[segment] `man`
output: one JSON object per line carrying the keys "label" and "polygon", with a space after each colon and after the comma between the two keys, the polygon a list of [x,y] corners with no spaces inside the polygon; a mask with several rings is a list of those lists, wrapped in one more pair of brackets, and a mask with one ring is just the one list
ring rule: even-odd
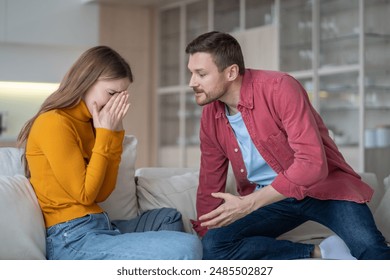
{"label": "man", "polygon": [[[188,44],[186,51],[189,55],[188,68],[192,74],[190,84],[194,91],[197,104],[204,107],[202,112],[200,134],[201,162],[197,202],[198,220],[193,222],[194,228],[202,238],[205,259],[293,259],[315,257],[334,259],[390,259],[390,249],[386,246],[384,238],[377,228],[366,202],[372,197],[373,191],[346,162],[329,135],[328,130],[318,113],[314,110],[303,87],[289,75],[282,72],[245,69],[241,47],[231,35],[214,31],[201,35]],[[338,235],[324,240],[319,246],[275,239],[280,235],[309,220],[316,221],[328,227]],[[240,196],[235,196],[224,192],[229,163],[232,167]]]}

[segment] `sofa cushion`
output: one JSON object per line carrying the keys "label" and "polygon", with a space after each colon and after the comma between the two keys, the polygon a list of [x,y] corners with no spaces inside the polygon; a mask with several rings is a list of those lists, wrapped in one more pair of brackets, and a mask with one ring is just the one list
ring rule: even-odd
{"label": "sofa cushion", "polygon": [[123,143],[123,150],[117,178],[116,186],[114,190],[106,200],[99,204],[107,213],[111,220],[122,219],[130,219],[136,217],[138,213],[138,205],[137,201],[135,179],[134,180],[135,172],[137,138],[131,135],[125,135]]}
{"label": "sofa cushion", "polygon": [[[136,171],[137,193],[140,211],[144,211],[157,208],[166,207],[176,208],[182,214],[185,231],[196,234],[189,219],[196,219],[196,195],[198,184],[199,173],[196,169],[186,168],[142,168]],[[227,180],[227,191],[235,193],[235,184],[233,175],[229,173]]]}
{"label": "sofa cushion", "polygon": [[24,166],[21,161],[24,150],[22,149],[10,147],[1,147],[0,150],[0,175],[4,175],[11,176],[18,174],[24,174]]}
{"label": "sofa cushion", "polygon": [[33,189],[28,180],[25,176],[21,175],[10,176],[0,175],[0,210],[1,214],[0,225],[0,239],[1,243],[0,250],[0,259],[45,259],[45,230],[43,217]]}

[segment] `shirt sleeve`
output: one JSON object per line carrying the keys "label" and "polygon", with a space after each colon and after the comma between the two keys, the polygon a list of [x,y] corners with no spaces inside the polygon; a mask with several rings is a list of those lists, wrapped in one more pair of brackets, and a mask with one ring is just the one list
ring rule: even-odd
{"label": "shirt sleeve", "polygon": [[[213,129],[213,126],[209,125],[211,123],[209,118],[207,118],[207,114],[203,113],[201,121],[200,136],[201,161],[199,179],[199,184],[197,192],[197,196],[196,205],[198,218],[203,215],[217,208],[223,201],[222,199],[218,199],[211,196],[211,193],[218,192],[224,192],[226,187],[227,174],[228,170],[228,160],[221,149],[218,145],[216,139],[216,133]],[[207,232],[207,228],[201,227],[199,221],[191,221],[196,232],[202,237]]]}
{"label": "shirt sleeve", "polygon": [[305,195],[305,191],[306,187],[319,182],[327,177],[328,171],[326,156],[319,130],[314,114],[314,110],[311,105],[306,92],[300,84],[296,80],[286,74],[275,87],[274,97],[275,99],[276,112],[282,123],[282,125],[287,135],[288,144],[294,152],[294,159],[292,164],[285,170],[279,173],[271,185],[280,193],[288,197],[294,197],[298,199],[303,199]]}

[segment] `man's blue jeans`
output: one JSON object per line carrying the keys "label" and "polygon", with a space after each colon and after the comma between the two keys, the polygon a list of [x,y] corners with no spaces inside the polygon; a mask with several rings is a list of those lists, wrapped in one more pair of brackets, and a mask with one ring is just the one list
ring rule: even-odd
{"label": "man's blue jeans", "polygon": [[202,239],[203,247],[203,259],[280,259],[284,260],[293,259],[309,258],[315,246],[310,244],[296,243],[284,240],[276,240],[275,238],[309,220],[315,221],[329,228],[342,238],[350,249],[352,255],[358,259],[390,259],[390,248],[385,243],[385,239],[376,227],[371,211],[366,204],[359,204],[354,202],[330,200],[319,200],[308,197],[302,200],[298,200],[291,198],[266,206],[255,211],[243,218],[227,226],[215,229],[210,229]]}
{"label": "man's blue jeans", "polygon": [[198,237],[188,233],[180,232],[183,228],[180,213],[173,209],[167,208],[162,208],[148,211],[133,220],[110,221],[106,213],[92,214],[66,222],[55,225],[47,229],[46,250],[48,259],[63,259],[132,260],[147,260],[198,259],[202,259],[202,245]]}

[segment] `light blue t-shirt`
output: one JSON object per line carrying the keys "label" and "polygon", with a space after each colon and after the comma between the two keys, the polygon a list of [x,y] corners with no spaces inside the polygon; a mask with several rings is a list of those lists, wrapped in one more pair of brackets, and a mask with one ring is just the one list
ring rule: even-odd
{"label": "light blue t-shirt", "polygon": [[248,174],[247,177],[250,182],[257,183],[258,187],[268,185],[272,183],[277,174],[275,172],[265,161],[256,148],[253,143],[250,137],[240,112],[234,115],[230,116],[226,110],[226,115],[234,132],[239,145]]}

